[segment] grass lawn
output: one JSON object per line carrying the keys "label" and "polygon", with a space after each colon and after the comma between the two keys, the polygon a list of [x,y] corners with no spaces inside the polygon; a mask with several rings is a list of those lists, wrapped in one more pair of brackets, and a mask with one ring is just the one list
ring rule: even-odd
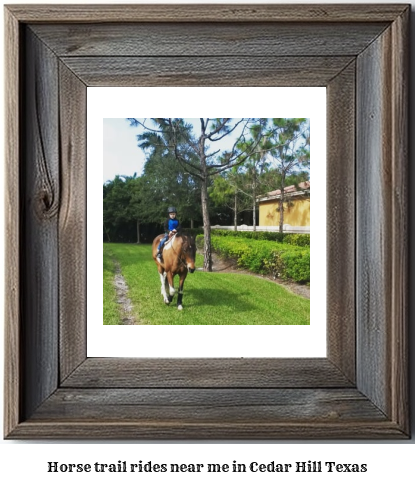
{"label": "grass lawn", "polygon": [[[224,325],[228,324],[247,325],[261,324],[266,325],[301,325],[310,323],[310,301],[294,294],[273,282],[250,275],[230,273],[208,273],[197,271],[193,274],[188,274],[184,285],[183,310],[178,312],[176,305],[177,294],[170,306],[165,306],[160,290],[161,285],[157,268],[151,256],[151,246],[143,244],[110,244],[104,243],[104,324],[118,324],[120,319],[116,312],[115,293],[109,277],[114,268],[113,263],[114,259],[120,263],[122,273],[129,288],[129,297],[134,306],[133,313],[137,323],[146,324],[195,325]],[[198,255],[196,265],[202,267],[202,256]],[[175,279],[175,288],[178,289],[178,275]]]}
{"label": "grass lawn", "polygon": [[103,293],[104,315],[104,324],[117,324],[121,323],[121,316],[119,307],[116,301],[116,292],[114,286],[114,277],[115,269],[113,260],[110,253],[105,252],[105,248],[104,246],[103,265]]}

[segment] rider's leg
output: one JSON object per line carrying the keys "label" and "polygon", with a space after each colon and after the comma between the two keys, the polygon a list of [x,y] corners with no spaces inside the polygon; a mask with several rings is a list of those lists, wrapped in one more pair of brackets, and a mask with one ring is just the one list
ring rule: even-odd
{"label": "rider's leg", "polygon": [[162,250],[165,243],[168,237],[168,235],[165,235],[165,237],[161,239],[160,244],[159,242],[158,248],[157,257],[161,259],[162,255]]}

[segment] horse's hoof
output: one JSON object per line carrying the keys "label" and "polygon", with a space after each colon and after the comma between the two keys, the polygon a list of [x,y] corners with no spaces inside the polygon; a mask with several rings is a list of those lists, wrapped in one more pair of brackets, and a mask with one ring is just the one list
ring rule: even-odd
{"label": "horse's hoof", "polygon": [[178,305],[177,309],[178,307],[178,310],[183,310],[183,306],[182,305]]}
{"label": "horse's hoof", "polygon": [[166,300],[165,298],[164,302],[166,305],[170,305],[170,301],[168,299]]}

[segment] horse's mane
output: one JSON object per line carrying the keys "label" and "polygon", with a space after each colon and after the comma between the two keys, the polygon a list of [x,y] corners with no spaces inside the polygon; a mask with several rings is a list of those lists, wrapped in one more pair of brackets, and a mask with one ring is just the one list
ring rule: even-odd
{"label": "horse's mane", "polygon": [[193,245],[194,251],[196,250],[196,241],[194,236],[189,233],[188,233],[181,230],[176,233],[176,237],[182,237],[183,241],[186,245]]}

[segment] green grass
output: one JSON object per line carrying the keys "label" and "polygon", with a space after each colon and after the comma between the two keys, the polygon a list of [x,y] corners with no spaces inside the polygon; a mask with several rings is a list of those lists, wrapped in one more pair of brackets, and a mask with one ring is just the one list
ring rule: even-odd
{"label": "green grass", "polygon": [[[249,275],[230,273],[206,273],[198,270],[193,274],[188,274],[184,286],[183,311],[178,311],[176,306],[177,294],[169,307],[164,304],[160,291],[161,284],[157,268],[152,258],[150,245],[120,244],[104,244],[104,289],[105,287],[105,263],[112,262],[111,255],[120,263],[122,273],[129,288],[129,297],[134,305],[133,313],[139,323],[146,324],[196,325],[217,325],[234,324],[241,325],[270,324],[301,325],[310,323],[310,301],[298,296],[273,282]],[[112,316],[106,312],[107,304],[104,308],[104,324],[114,324]],[[202,267],[202,256],[197,255],[196,267]],[[175,277],[175,288],[178,289],[178,277]]]}
{"label": "green grass", "polygon": [[104,324],[121,324],[121,319],[120,310],[116,301],[116,294],[114,286],[114,274],[115,272],[113,258],[110,249],[107,249],[103,257],[103,308]]}

